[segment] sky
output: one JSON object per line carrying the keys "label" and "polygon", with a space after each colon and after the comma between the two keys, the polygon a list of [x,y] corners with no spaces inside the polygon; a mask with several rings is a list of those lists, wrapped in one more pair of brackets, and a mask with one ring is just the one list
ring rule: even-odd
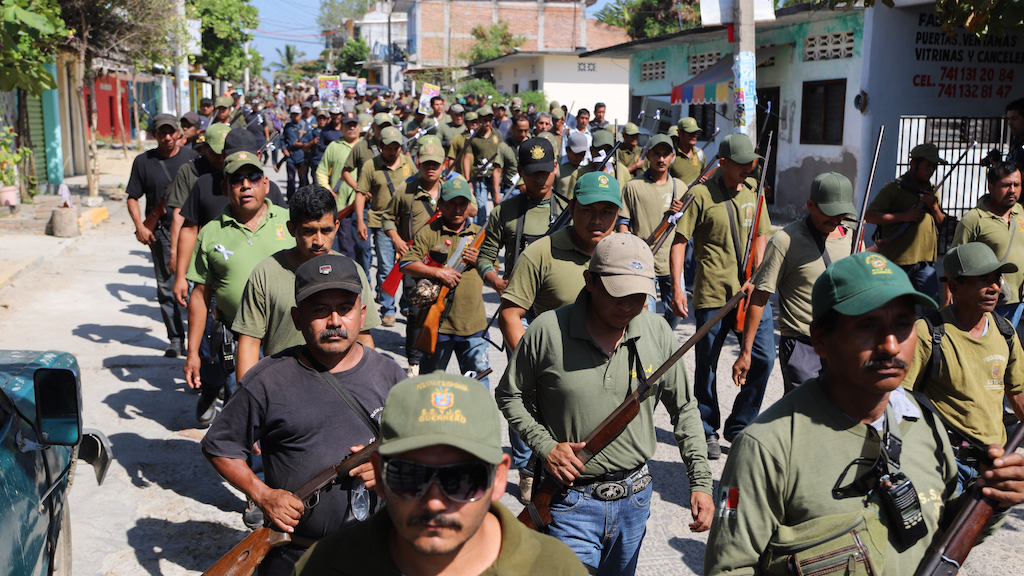
{"label": "sky", "polygon": [[[319,13],[320,0],[251,0],[251,4],[260,9],[260,25],[254,33],[255,38],[252,44],[263,56],[263,65],[268,66],[279,61],[278,50],[283,52],[286,44],[292,44],[300,51],[305,53],[306,60],[319,54],[323,47],[323,39],[317,36],[319,31],[314,20]],[[599,0],[587,10],[590,18],[611,0]],[[264,76],[269,80],[270,72],[264,72]]]}

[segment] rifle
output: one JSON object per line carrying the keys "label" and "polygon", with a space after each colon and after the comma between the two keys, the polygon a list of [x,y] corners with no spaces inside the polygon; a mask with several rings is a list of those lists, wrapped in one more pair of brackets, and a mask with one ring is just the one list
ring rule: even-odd
{"label": "rifle", "polygon": [[[941,540],[930,549],[913,576],[955,576],[993,515],[997,506],[995,502],[983,496],[981,487],[975,486],[969,500],[962,508]],[[1024,425],[1018,425],[1016,430],[1003,449],[1005,454],[1012,454],[1024,440]]]}
{"label": "rifle", "polygon": [[[454,294],[454,290],[442,284],[436,301],[432,304],[427,313],[420,333],[414,345],[415,348],[428,354],[433,354],[436,349],[439,327],[449,308],[450,295]],[[461,274],[466,268],[466,263],[461,258],[465,248],[452,255],[459,258],[459,262],[450,268]],[[479,249],[485,236],[485,232],[480,230],[470,247]],[[453,262],[450,257],[449,263]]]}
{"label": "rifle", "polygon": [[655,111],[654,121],[647,139],[645,143],[644,147],[641,151],[641,157],[645,158],[648,151],[649,146],[650,142],[654,135],[654,132],[657,127],[661,117],[661,110],[660,108]]}
{"label": "rifle", "polygon": [[[954,163],[935,187],[932,193],[937,194],[946,180],[964,160],[971,150],[977,146],[978,143],[975,139],[961,155],[955,164]],[[875,245],[881,248],[897,239],[907,231],[912,223],[910,222],[903,222],[897,230],[890,236],[884,239],[879,239]],[[920,200],[913,206],[918,209],[924,208],[924,203]]]}
{"label": "rifle", "polygon": [[[402,281],[404,274],[399,267],[399,263],[396,261],[381,287],[382,290],[392,296],[396,294],[398,287]],[[437,210],[424,226],[428,226],[440,216],[440,210]],[[409,244],[410,248],[413,245],[414,239],[410,239]]]}
{"label": "rifle", "polygon": [[[290,534],[282,532],[265,525],[254,531],[233,548],[205,572],[202,576],[251,576],[271,549],[291,542]],[[333,483],[340,478],[346,478],[352,469],[370,461],[370,456],[377,451],[380,440],[376,440],[358,452],[348,456],[339,463],[325,470],[292,493],[308,508],[315,504],[321,490]]]}
{"label": "rifle", "polygon": [[[702,326],[653,373],[646,381],[639,384],[636,390],[629,396],[593,431],[583,441],[587,445],[575,454],[585,464],[594,456],[618,437],[638,414],[640,404],[651,395],[654,383],[662,376],[688,351],[734,308],[746,294],[741,290],[735,295],[710,319]],[[552,521],[550,509],[551,499],[562,490],[561,484],[546,474],[535,484],[530,503],[517,518],[529,528],[540,531]]]}
{"label": "rifle", "polygon": [[872,186],[885,128],[884,124],[880,126],[870,172],[862,203],[858,217],[856,228],[854,232],[852,240],[853,244],[851,254],[859,253],[862,247],[865,230],[865,217]]}
{"label": "rifle", "polygon": [[[696,198],[690,191],[683,199],[683,205],[677,213],[667,213],[658,227],[645,241],[651,246],[653,255],[657,253],[669,236],[669,233]],[[717,166],[718,158],[717,154],[708,166],[701,173],[698,177],[687,185],[687,189],[698,183]]]}
{"label": "rifle", "polygon": [[[571,219],[571,211],[568,205],[550,226],[545,235],[548,236],[565,227]],[[607,164],[616,153],[622,142],[616,142],[612,149],[593,172],[601,172]]]}
{"label": "rifle", "polygon": [[143,223],[143,224],[150,232],[154,232],[160,219],[166,214],[166,207],[167,209],[166,199],[164,199],[147,215]]}
{"label": "rifle", "polygon": [[708,140],[701,148],[701,150],[705,150],[712,142],[714,142],[721,130],[720,127],[716,127],[714,132]]}
{"label": "rifle", "polygon": [[[769,134],[765,157],[765,163],[758,186],[757,199],[755,203],[755,213],[752,227],[749,231],[742,270],[744,284],[753,277],[753,254],[754,242],[757,237],[764,199],[764,188],[767,171],[767,163],[772,150],[771,134]],[[744,328],[745,317],[747,302],[743,301],[737,308],[736,318],[734,328],[737,332],[742,332]]]}

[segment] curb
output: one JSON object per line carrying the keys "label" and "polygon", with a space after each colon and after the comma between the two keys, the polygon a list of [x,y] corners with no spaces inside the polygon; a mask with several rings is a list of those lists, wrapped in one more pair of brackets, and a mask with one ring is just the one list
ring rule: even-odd
{"label": "curb", "polygon": [[40,255],[33,258],[29,257],[13,263],[0,261],[0,291],[7,287],[12,281],[28,274],[44,266],[48,258],[51,258],[61,253],[75,241],[74,237],[60,242],[55,249],[45,255]]}
{"label": "curb", "polygon": [[105,206],[98,206],[100,207],[91,208],[83,212],[78,218],[80,230],[83,231],[91,227],[108,218],[109,218],[109,212]]}

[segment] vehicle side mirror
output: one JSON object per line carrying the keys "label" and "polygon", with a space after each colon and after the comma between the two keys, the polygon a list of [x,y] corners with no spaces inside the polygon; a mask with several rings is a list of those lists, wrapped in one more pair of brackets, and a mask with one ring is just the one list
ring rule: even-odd
{"label": "vehicle side mirror", "polygon": [[80,442],[82,433],[81,402],[81,393],[79,381],[74,372],[68,369],[40,368],[35,371],[33,376],[36,408],[36,429],[42,444],[73,446]]}

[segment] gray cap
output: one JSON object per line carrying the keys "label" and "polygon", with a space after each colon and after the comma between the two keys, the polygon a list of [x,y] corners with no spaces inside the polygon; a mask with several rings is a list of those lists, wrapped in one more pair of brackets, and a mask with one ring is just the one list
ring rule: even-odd
{"label": "gray cap", "polygon": [[567,148],[576,153],[585,153],[588,149],[588,141],[585,134],[579,132],[575,132],[569,136],[568,141]]}
{"label": "gray cap", "polygon": [[835,172],[831,172],[818,175],[811,184],[810,200],[815,203],[824,214],[831,217],[847,214],[856,215],[856,208],[853,202],[853,189],[851,181],[843,175]]}

